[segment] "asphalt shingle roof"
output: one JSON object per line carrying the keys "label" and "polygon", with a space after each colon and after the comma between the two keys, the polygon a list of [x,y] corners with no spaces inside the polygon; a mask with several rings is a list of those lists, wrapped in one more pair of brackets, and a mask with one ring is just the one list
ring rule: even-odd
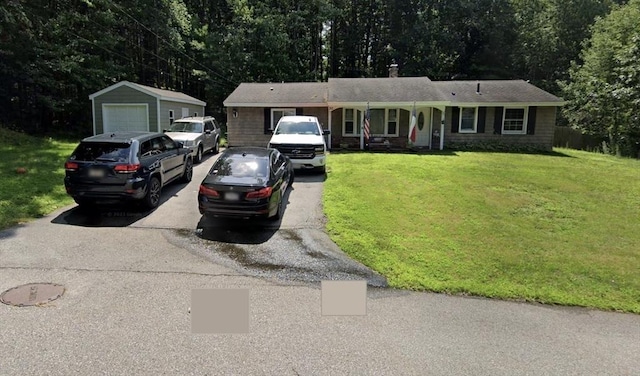
{"label": "asphalt shingle roof", "polygon": [[[225,106],[249,106],[264,107],[286,105],[324,106],[334,104],[355,103],[359,104],[368,103],[393,103],[410,105],[415,102],[428,102],[444,104],[469,103],[477,104],[488,103],[537,103],[549,105],[561,105],[564,100],[522,80],[441,81],[432,81],[427,77],[387,77],[383,78],[330,78],[328,82],[268,83],[242,83],[236,89],[224,102]],[[480,83],[480,93],[476,92]]]}
{"label": "asphalt shingle roof", "polygon": [[[434,82],[434,86],[442,93],[444,100],[456,103],[548,103],[563,102],[562,99],[543,90],[529,83],[522,80],[481,80],[479,81],[444,81]],[[479,83],[479,94],[477,91]]]}
{"label": "asphalt shingle roof", "polygon": [[436,102],[445,100],[432,81],[427,77],[397,77],[393,78],[329,78],[329,102],[400,102],[429,101]]}
{"label": "asphalt shingle roof", "polygon": [[294,83],[242,83],[228,96],[224,102],[225,106],[244,105],[315,105],[322,106],[326,105],[327,86],[327,82],[296,82]]}

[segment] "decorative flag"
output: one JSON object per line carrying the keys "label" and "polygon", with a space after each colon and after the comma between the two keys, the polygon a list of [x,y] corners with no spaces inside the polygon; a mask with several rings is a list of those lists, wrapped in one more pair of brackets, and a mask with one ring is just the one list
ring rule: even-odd
{"label": "decorative flag", "polygon": [[367,108],[364,116],[363,127],[363,131],[365,139],[367,143],[370,137],[370,112],[369,103],[367,103]]}
{"label": "decorative flag", "polygon": [[416,142],[417,133],[416,128],[417,119],[415,103],[414,101],[414,106],[413,108],[412,115],[409,128],[409,140],[412,144]]}

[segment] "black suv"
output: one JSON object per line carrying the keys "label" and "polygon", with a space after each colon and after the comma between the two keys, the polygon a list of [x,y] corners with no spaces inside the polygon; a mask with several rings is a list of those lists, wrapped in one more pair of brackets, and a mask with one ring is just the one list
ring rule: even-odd
{"label": "black suv", "polygon": [[186,148],[180,143],[161,133],[145,132],[118,132],[89,137],[82,140],[65,164],[66,175],[64,181],[67,193],[81,206],[90,206],[97,203],[129,200],[142,201],[147,208],[156,208],[160,201],[160,194],[163,187],[171,182],[180,179],[187,183],[193,178],[191,148]]}

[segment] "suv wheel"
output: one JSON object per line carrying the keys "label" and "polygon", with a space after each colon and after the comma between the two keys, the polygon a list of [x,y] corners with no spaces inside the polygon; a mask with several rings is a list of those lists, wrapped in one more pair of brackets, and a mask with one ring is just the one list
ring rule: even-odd
{"label": "suv wheel", "polygon": [[144,203],[147,208],[151,209],[155,208],[159,205],[161,189],[161,185],[159,179],[156,177],[152,177],[149,182],[149,184],[146,196],[144,198]]}
{"label": "suv wheel", "polygon": [[212,149],[212,153],[214,154],[218,154],[219,152],[219,140],[216,140],[214,144],[214,147]]}
{"label": "suv wheel", "polygon": [[190,182],[192,180],[193,172],[193,163],[191,158],[187,158],[186,162],[185,163],[184,172],[182,177],[182,181],[186,183]]}
{"label": "suv wheel", "polygon": [[203,151],[202,146],[198,146],[197,152],[196,154],[195,161],[196,163],[200,163],[202,161]]}

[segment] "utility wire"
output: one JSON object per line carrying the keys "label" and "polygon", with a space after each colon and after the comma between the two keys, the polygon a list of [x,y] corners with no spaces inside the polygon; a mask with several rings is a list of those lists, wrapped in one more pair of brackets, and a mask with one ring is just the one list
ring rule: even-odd
{"label": "utility wire", "polygon": [[127,12],[121,7],[117,4],[110,0],[104,0],[111,4],[119,11],[134,21],[148,31],[154,35],[160,40],[168,46],[186,57],[211,73],[228,82],[236,87],[238,83],[229,79],[223,75],[211,69],[179,49],[178,49],[161,37],[155,32]]}

